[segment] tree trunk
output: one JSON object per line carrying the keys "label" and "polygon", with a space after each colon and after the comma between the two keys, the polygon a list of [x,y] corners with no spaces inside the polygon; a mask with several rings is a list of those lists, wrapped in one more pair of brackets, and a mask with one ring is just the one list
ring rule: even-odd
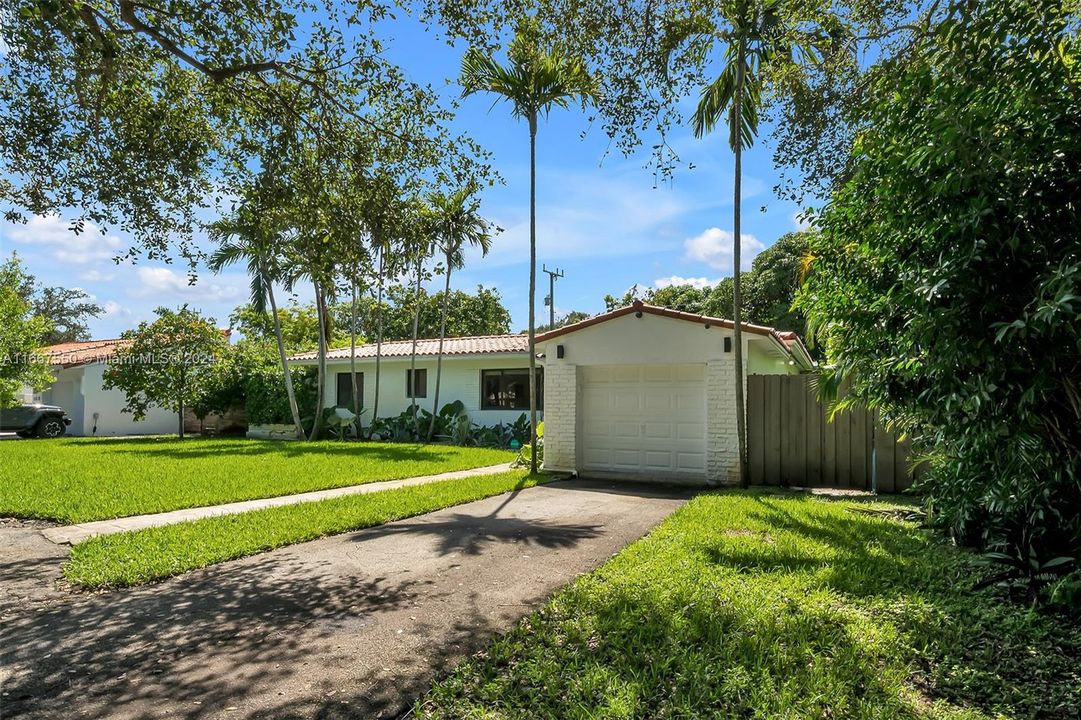
{"label": "tree trunk", "polygon": [[360,435],[361,426],[360,421],[360,401],[356,373],[356,338],[357,316],[357,290],[356,285],[354,282],[351,286],[352,293],[351,302],[351,339],[350,346],[351,350],[350,359],[351,387],[352,411],[357,416],[354,423],[358,439]]}
{"label": "tree trunk", "polygon": [[529,369],[530,445],[530,473],[534,474],[538,472],[537,455],[537,408],[535,306],[536,276],[536,140],[537,118],[534,114],[529,119],[530,145],[530,265],[529,288],[528,331]]}
{"label": "tree trunk", "polygon": [[378,409],[380,389],[381,349],[383,337],[383,323],[382,300],[384,288],[385,260],[385,248],[380,251],[380,258],[376,309],[377,317],[377,329],[375,367],[375,394],[373,404],[373,413],[369,428],[368,440],[372,439],[378,414]]}
{"label": "tree trunk", "polygon": [[749,486],[749,472],[746,441],[746,411],[744,395],[744,373],[743,362],[741,297],[741,195],[742,173],[742,101],[745,79],[746,40],[741,37],[738,48],[736,83],[733,104],[733,123],[735,128],[734,159],[733,258],[733,306],[736,418],[739,465],[739,482],[741,489]]}
{"label": "tree trunk", "polygon": [[418,250],[421,254],[417,262],[417,269],[414,300],[415,304],[415,311],[413,320],[411,361],[407,392],[411,400],[411,410],[413,418],[415,436],[420,440],[420,435],[417,398],[415,397],[416,379],[416,363],[420,309],[420,294],[422,279],[423,257],[422,251]]}
{"label": "tree trunk", "polygon": [[323,430],[324,424],[323,411],[325,400],[326,363],[327,345],[326,310],[325,299],[322,288],[316,282],[315,289],[317,316],[319,327],[319,338],[317,368],[317,398],[313,426],[309,440],[318,440]]}
{"label": "tree trunk", "polygon": [[180,385],[179,409],[178,416],[179,414],[178,436],[182,441],[185,437],[185,409],[184,394],[186,391],[186,375],[182,365],[179,370]]}
{"label": "tree trunk", "polygon": [[302,440],[306,439],[304,433],[290,370],[288,365],[282,330],[272,283],[268,280],[267,284],[268,290],[268,297],[273,317],[273,323],[280,361],[283,369],[286,392],[291,414],[296,431],[297,439]]}
{"label": "tree trunk", "polygon": [[438,408],[441,380],[442,361],[447,317],[451,274],[451,255],[448,251],[447,260],[444,296],[442,302],[442,310],[439,343],[437,357],[437,371],[434,390],[432,415],[427,434],[427,440],[431,442],[434,432]]}

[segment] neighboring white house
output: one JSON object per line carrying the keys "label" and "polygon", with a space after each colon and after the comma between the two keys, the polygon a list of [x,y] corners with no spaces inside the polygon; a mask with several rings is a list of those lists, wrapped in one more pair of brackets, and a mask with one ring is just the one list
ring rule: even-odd
{"label": "neighboring white house", "polygon": [[65,409],[72,420],[67,434],[79,436],[104,436],[177,433],[179,420],[176,413],[159,408],[150,409],[143,421],[135,421],[131,414],[120,412],[125,404],[124,392],[117,390],[104,390],[102,386],[104,370],[115,355],[119,345],[125,341],[115,339],[60,344],[47,347],[43,351],[49,359],[56,382],[34,399],[46,404],[57,405]]}
{"label": "neighboring white house", "polygon": [[[443,368],[439,399],[440,407],[455,400],[461,400],[472,421],[485,426],[514,421],[529,409],[528,380],[528,341],[526,335],[501,335],[444,339]],[[413,345],[411,341],[391,341],[382,343],[381,351],[378,413],[380,418],[394,416],[407,410],[412,404],[409,383]],[[422,339],[417,342],[415,388],[416,403],[423,409],[433,410],[439,339]],[[327,385],[324,406],[351,406],[350,348],[329,350],[327,357]],[[375,402],[375,366],[377,349],[375,344],[366,344],[356,348],[356,369],[365,423],[370,422]],[[316,352],[294,355],[289,362],[299,365],[313,365],[316,361]],[[538,374],[539,385],[543,388],[543,369]],[[538,393],[543,408],[543,389]]]}
{"label": "neighboring white house", "polygon": [[[674,311],[639,303],[537,336],[537,352],[543,355],[545,371],[545,469],[574,472],[584,476],[649,479],[706,484],[724,484],[738,479],[738,457],[735,410],[733,323],[727,320]],[[798,335],[743,323],[743,355],[746,374],[793,374],[813,368],[813,361]]]}

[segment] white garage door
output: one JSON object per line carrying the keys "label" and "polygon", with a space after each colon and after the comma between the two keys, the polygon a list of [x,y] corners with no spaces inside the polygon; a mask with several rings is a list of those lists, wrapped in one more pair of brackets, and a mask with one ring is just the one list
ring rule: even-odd
{"label": "white garage door", "polygon": [[582,471],[601,474],[651,476],[658,478],[681,478],[704,479],[706,471],[706,430],[705,365],[641,365],[637,366],[596,366],[580,368],[583,380],[579,404],[579,440]]}

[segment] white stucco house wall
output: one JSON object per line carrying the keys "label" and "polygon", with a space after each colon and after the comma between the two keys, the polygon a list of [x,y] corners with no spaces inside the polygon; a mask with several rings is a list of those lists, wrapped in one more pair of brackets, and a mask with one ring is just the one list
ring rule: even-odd
{"label": "white stucco house wall", "polygon": [[[445,339],[439,406],[458,400],[462,401],[472,421],[485,426],[512,422],[529,409],[528,382],[528,341],[526,335],[499,335]],[[408,381],[411,365],[412,341],[388,341],[381,345],[378,415],[383,418],[399,415],[412,405]],[[350,348],[328,350],[326,394],[323,399],[326,407],[351,407]],[[420,339],[417,344],[415,396],[418,406],[431,412],[433,408],[439,339]],[[375,343],[356,347],[356,369],[365,425],[372,421],[376,390],[375,373],[377,349]],[[289,363],[299,365],[315,365],[316,352],[293,355]],[[542,408],[544,393],[542,388],[538,394]],[[538,381],[543,386],[543,369]]]}
{"label": "white stucco house wall", "polygon": [[[738,452],[735,410],[733,323],[727,320],[669,310],[639,303],[537,336],[537,347],[545,369],[545,466],[547,470],[576,472],[581,476],[644,479],[701,484],[727,484],[738,480]],[[813,368],[813,360],[797,335],[744,323],[742,337],[745,374],[793,374]]]}
{"label": "white stucco house wall", "polygon": [[65,409],[72,420],[67,433],[76,436],[104,436],[162,434],[172,434],[178,431],[179,420],[177,414],[160,408],[151,408],[143,421],[135,421],[131,414],[121,412],[126,402],[124,394],[121,390],[105,390],[102,385],[104,372],[109,362],[115,357],[117,348],[123,341],[113,339],[59,344],[47,347],[43,352],[48,357],[55,382],[33,399],[46,404],[57,405]]}

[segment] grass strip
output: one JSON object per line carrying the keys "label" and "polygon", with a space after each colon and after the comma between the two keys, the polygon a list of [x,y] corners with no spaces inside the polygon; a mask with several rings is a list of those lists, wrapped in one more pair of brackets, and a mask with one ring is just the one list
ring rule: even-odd
{"label": "grass strip", "polygon": [[9,441],[0,444],[0,517],[24,517],[76,523],[205,506],[468,469],[510,462],[515,454],[503,450],[399,443],[263,441],[240,438],[149,438],[71,438],[54,441]]}
{"label": "grass strip", "polygon": [[326,536],[369,527],[536,485],[545,481],[545,476],[531,476],[518,470],[492,475],[431,483],[211,518],[93,538],[73,546],[69,561],[63,568],[64,576],[74,584],[88,588],[121,587],[144,584],[215,564]]}
{"label": "grass strip", "polygon": [[776,718],[831,718],[889,720],[897,718],[1076,718],[1081,704],[1081,630],[1076,622],[1016,604],[990,590],[973,591],[973,556],[896,517],[900,507],[744,492],[699,495],[650,534],[568,588],[442,680],[413,709],[425,719]]}

